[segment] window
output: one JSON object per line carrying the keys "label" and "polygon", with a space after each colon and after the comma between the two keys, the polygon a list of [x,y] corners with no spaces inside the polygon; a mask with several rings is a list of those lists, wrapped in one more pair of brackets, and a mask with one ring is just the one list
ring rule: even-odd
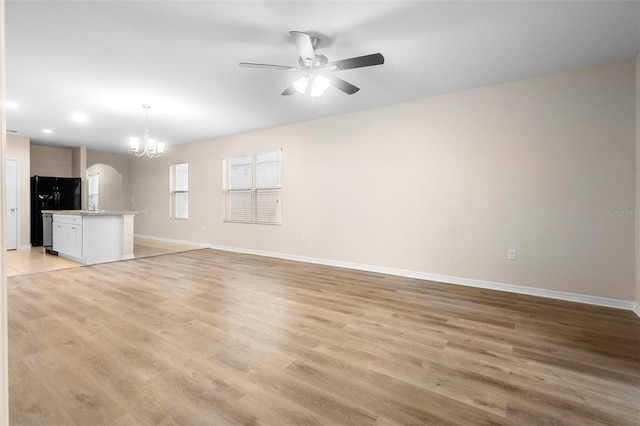
{"label": "window", "polygon": [[170,164],[170,200],[171,204],[170,209],[170,217],[174,219],[188,219],[188,163],[184,162],[184,163]]}
{"label": "window", "polygon": [[226,202],[226,208],[225,221],[262,224],[281,224],[281,149],[270,151],[229,156],[223,159],[224,181],[224,191]]}
{"label": "window", "polygon": [[99,203],[99,173],[97,173],[88,175],[88,210],[100,210]]}

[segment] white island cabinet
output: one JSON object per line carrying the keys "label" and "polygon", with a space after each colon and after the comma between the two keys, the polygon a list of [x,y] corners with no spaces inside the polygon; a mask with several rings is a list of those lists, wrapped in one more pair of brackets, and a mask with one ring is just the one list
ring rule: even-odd
{"label": "white island cabinet", "polygon": [[58,255],[87,265],[129,259],[133,259],[133,220],[136,212],[89,211],[83,210],[67,210],[65,211],[45,211],[53,214],[52,227],[52,248]]}
{"label": "white island cabinet", "polygon": [[52,234],[53,250],[59,253],[63,253],[78,258],[82,258],[83,221],[81,216],[61,215],[53,215]]}

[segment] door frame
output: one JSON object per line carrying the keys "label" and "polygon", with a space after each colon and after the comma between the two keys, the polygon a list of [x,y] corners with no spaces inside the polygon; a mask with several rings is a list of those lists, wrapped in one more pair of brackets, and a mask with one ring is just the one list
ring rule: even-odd
{"label": "door frame", "polygon": [[[5,241],[0,237],[0,424],[9,424],[9,417],[8,354],[8,331],[7,298],[6,261]],[[5,88],[5,0],[0,0],[0,164],[5,168],[6,126],[6,120],[4,108]],[[0,195],[0,229],[3,235],[6,223],[5,200]],[[5,177],[0,172],[0,191],[4,185]]]}
{"label": "door frame", "polygon": [[20,250],[23,249],[22,245],[21,232],[22,224],[21,217],[23,213],[21,206],[22,199],[21,198],[21,162],[20,158],[12,157],[5,157],[5,171],[6,169],[6,161],[16,161],[16,212],[16,250]]}

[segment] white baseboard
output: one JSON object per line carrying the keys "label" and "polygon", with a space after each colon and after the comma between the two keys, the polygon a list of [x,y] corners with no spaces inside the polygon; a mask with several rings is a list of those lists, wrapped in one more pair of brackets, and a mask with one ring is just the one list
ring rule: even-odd
{"label": "white baseboard", "polygon": [[20,251],[27,250],[31,250],[32,247],[31,244],[28,244],[24,245],[20,245],[18,248],[18,250],[22,250]]}
{"label": "white baseboard", "polygon": [[348,262],[327,259],[302,256],[233,247],[214,245],[208,246],[213,249],[278,258],[309,263],[366,271],[446,283],[515,293],[549,298],[633,311],[640,316],[638,305],[632,301],[545,289],[509,284],[427,273],[415,271]]}
{"label": "white baseboard", "polygon": [[640,318],[640,304],[630,300],[617,299],[531,287],[473,279],[456,277],[387,267],[296,255],[275,252],[209,244],[147,235],[135,234],[135,237],[226,251],[270,257],[315,264],[379,273],[451,284],[495,290],[555,299],[613,308],[634,311]]}
{"label": "white baseboard", "polygon": [[145,239],[155,240],[160,241],[179,244],[195,246],[196,247],[209,248],[210,246],[209,244],[190,241],[167,238],[154,236],[138,234],[134,234],[134,237]]}

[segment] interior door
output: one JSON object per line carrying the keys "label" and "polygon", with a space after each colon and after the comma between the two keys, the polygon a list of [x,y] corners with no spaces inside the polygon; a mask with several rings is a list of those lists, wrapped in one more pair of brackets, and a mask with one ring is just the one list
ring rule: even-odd
{"label": "interior door", "polygon": [[18,181],[18,162],[14,159],[6,159],[6,199],[7,217],[6,240],[6,246],[7,250],[16,250],[18,246]]}

